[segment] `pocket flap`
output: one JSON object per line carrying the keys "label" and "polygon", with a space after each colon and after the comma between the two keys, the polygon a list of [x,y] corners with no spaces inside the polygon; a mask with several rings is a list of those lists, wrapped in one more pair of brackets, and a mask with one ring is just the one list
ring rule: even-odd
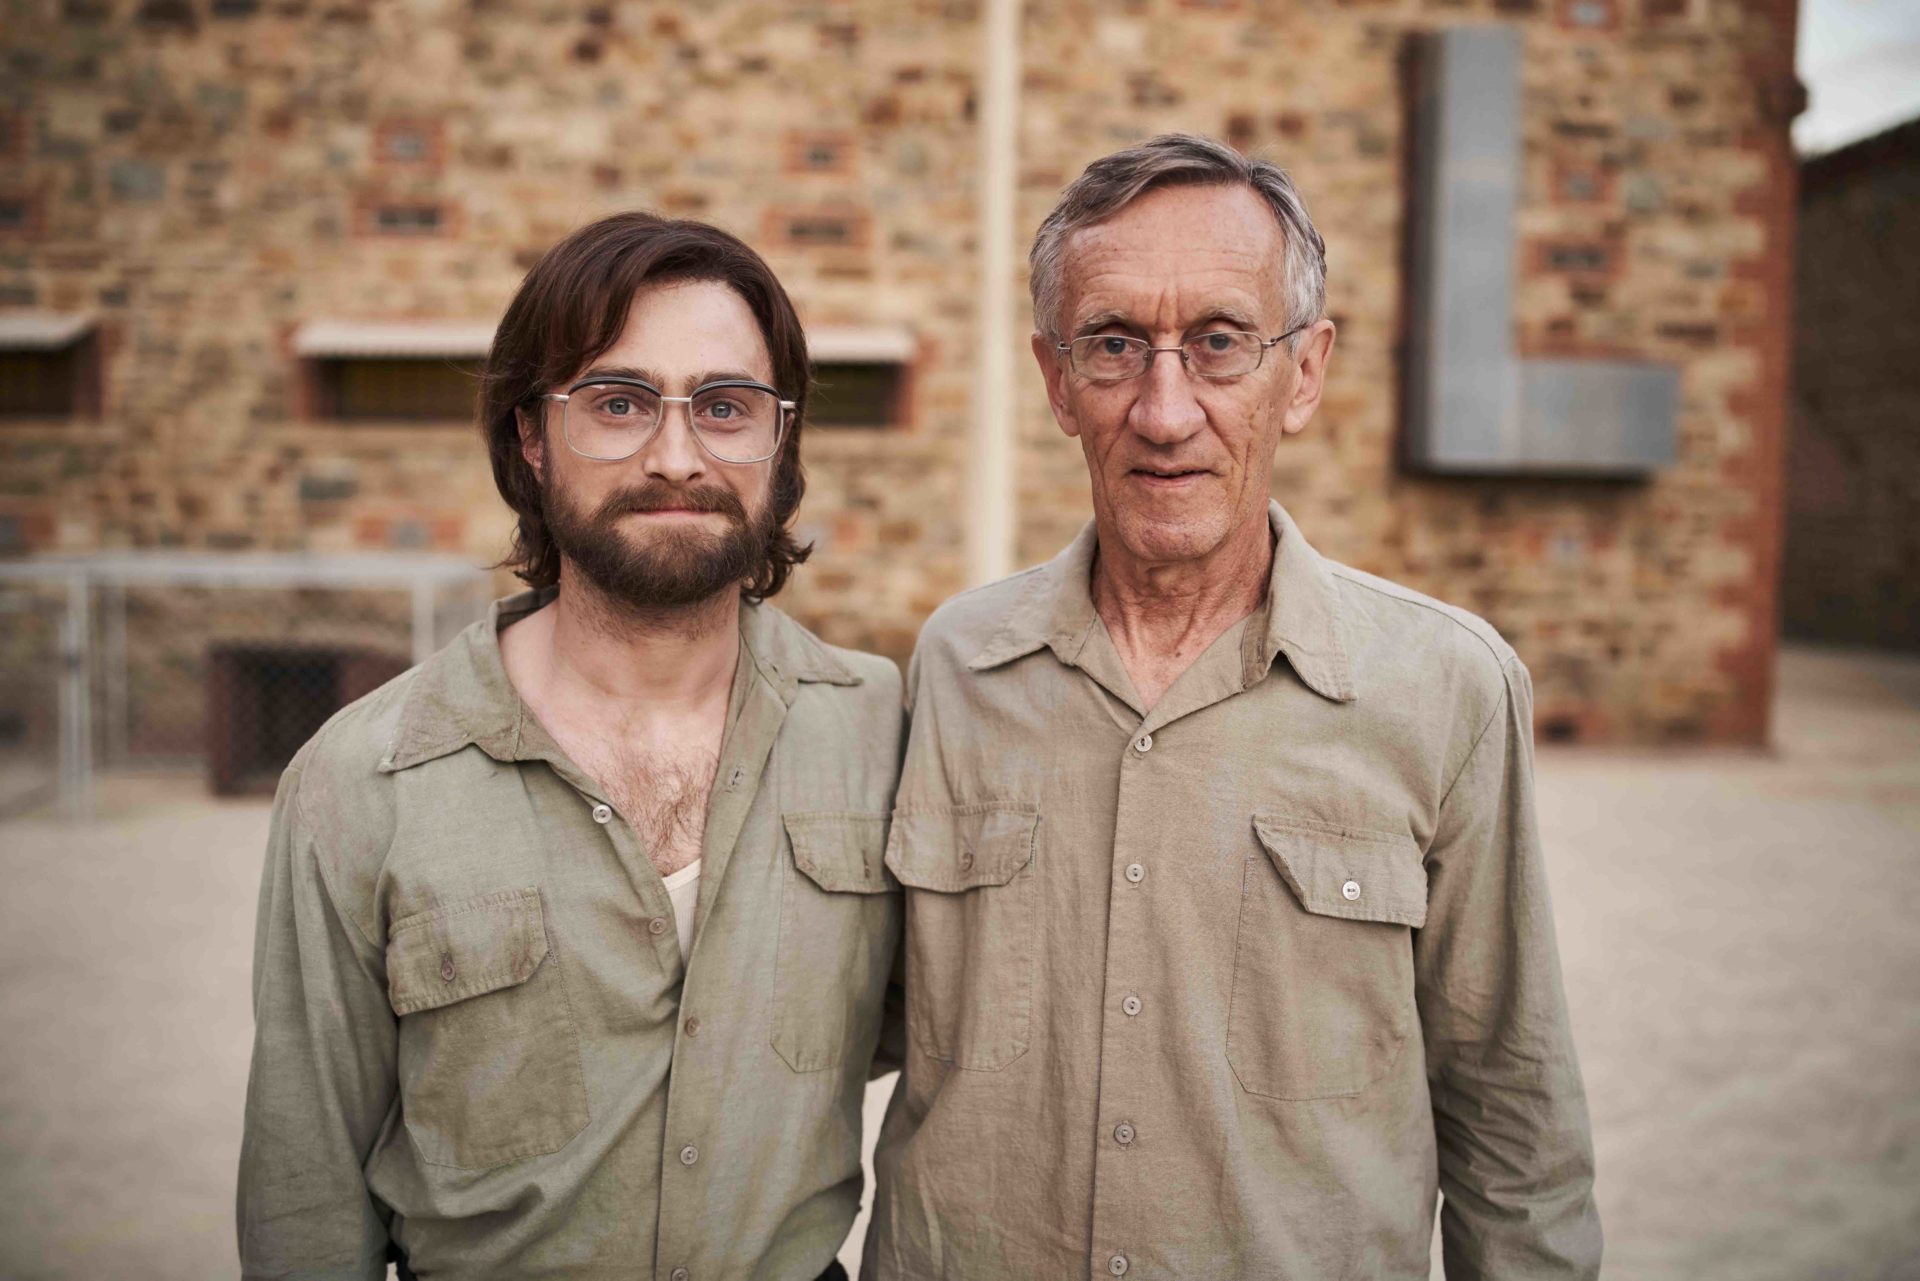
{"label": "pocket flap", "polygon": [[989,803],[932,809],[895,811],[885,861],[903,885],[939,892],[958,892],[984,886],[1005,885],[1032,862],[1039,815],[1030,807]]}
{"label": "pocket flap", "polygon": [[782,818],[792,846],[795,866],[824,891],[847,893],[881,893],[897,888],[887,875],[883,858],[887,836],[888,815],[850,812],[786,813]]}
{"label": "pocket flap", "polygon": [[400,919],[391,926],[386,954],[390,1003],[397,1015],[408,1015],[523,983],[536,971],[549,952],[539,889],[529,887],[470,898]]}
{"label": "pocket flap", "polygon": [[1307,911],[1318,915],[1423,927],[1427,913],[1427,882],[1418,847],[1411,837],[1337,827],[1288,816],[1256,814],[1253,819],[1256,834],[1276,869]]}

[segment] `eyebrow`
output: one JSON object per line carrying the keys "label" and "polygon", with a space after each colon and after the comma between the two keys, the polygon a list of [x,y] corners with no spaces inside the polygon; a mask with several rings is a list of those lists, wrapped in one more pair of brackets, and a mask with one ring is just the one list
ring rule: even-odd
{"label": "eyebrow", "polygon": [[1117,310],[1110,310],[1095,313],[1077,323],[1073,332],[1076,337],[1089,335],[1101,329],[1116,325],[1132,325],[1125,314]]}
{"label": "eyebrow", "polygon": [[[1260,322],[1249,313],[1231,305],[1215,307],[1212,312],[1188,325],[1189,331],[1218,322],[1234,324],[1247,331],[1258,332]],[[1102,329],[1117,325],[1136,329],[1141,328],[1121,310],[1107,310],[1090,315],[1076,324],[1073,333],[1075,337],[1088,336]]]}
{"label": "eyebrow", "polygon": [[[668,380],[662,377],[655,371],[633,366],[594,366],[573,380],[574,385],[601,379],[628,379],[644,382],[656,388],[663,388]],[[738,369],[721,369],[702,372],[690,383],[693,389],[715,382],[745,381],[768,385],[765,380]]]}
{"label": "eyebrow", "polygon": [[1215,309],[1213,313],[1201,322],[1202,325],[1220,321],[1235,324],[1247,331],[1259,331],[1259,320],[1250,313],[1232,306],[1223,306]]}

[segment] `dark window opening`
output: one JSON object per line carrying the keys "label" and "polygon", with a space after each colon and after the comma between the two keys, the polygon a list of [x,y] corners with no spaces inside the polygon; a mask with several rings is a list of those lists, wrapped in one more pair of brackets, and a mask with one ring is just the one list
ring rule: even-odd
{"label": "dark window opening", "polygon": [[316,412],[318,417],[345,420],[469,421],[474,415],[479,385],[476,369],[447,358],[343,357],[314,360]]}
{"label": "dark window opening", "polygon": [[0,415],[11,417],[53,417],[71,415],[75,409],[76,390],[75,351],[70,347],[54,351],[0,351]]}
{"label": "dark window opening", "polygon": [[36,346],[12,348],[0,347],[0,418],[58,418],[92,414],[97,408],[95,391],[96,365],[94,344],[90,335],[60,346],[45,348]]}
{"label": "dark window opening", "polygon": [[883,428],[900,425],[904,414],[905,365],[894,362],[821,362],[814,365],[815,385],[808,412],[809,422],[830,427]]}

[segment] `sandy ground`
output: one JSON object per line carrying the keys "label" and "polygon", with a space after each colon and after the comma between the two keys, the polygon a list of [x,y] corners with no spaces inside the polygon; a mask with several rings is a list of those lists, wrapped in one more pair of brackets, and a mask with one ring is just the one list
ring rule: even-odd
{"label": "sandy ground", "polygon": [[[1920,1278],[1920,742],[1920,661],[1795,650],[1785,657],[1775,751],[1761,753],[1546,752],[1539,763],[1541,818],[1549,849],[1566,976],[1594,1117],[1610,1278]],[[0,1274],[10,1278],[208,1278],[234,1275],[232,1189],[249,1047],[248,968],[265,804],[210,802],[192,779],[112,779],[87,825],[30,815],[0,825]]]}

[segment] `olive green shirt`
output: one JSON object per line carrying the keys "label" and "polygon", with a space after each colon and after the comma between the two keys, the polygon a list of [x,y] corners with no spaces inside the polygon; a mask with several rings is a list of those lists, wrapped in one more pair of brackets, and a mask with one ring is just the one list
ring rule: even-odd
{"label": "olive green shirt", "polygon": [[1601,1254],[1587,1117],[1562,992],[1532,798],[1529,677],[1511,649],[1480,619],[1318,556],[1277,504],[1270,508],[1275,550],[1266,604],[1220,637],[1146,710],[1090,600],[1093,526],[1052,563],[949,601],[925,627],[908,678],[911,732],[885,860],[907,891],[905,1072],[878,1141],[876,1204],[863,1260],[868,1278],[1425,1278],[1439,1192],[1448,1277],[1593,1277]]}
{"label": "olive green shirt", "polygon": [[771,606],[742,605],[741,652],[706,823],[694,945],[683,965],[668,893],[634,830],[528,712],[502,669],[497,633],[541,603],[528,593],[503,602],[443,652],[339,714],[298,754],[279,787],[259,907],[254,974],[256,1032],[237,1199],[240,1252],[247,1277],[381,1278],[391,1237],[421,1278],[813,1278],[833,1260],[859,1207],[861,1105],[900,923],[900,896],[881,863],[903,729],[899,672],[885,660],[827,647]]}

